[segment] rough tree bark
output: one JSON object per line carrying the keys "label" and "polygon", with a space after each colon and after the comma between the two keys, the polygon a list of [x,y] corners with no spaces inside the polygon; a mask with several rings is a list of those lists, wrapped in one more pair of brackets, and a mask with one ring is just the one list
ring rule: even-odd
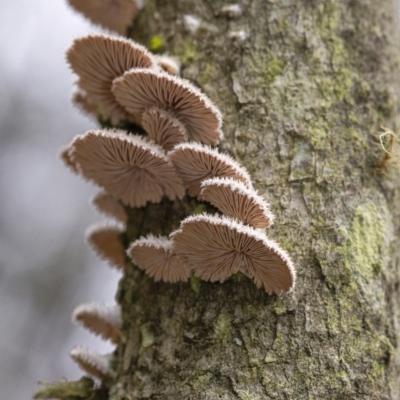
{"label": "rough tree bark", "polygon": [[[399,326],[399,218],[400,208],[398,174],[380,175],[374,166],[382,152],[375,136],[382,125],[395,129],[398,107],[399,42],[395,0],[242,0],[243,15],[230,18],[220,10],[227,3],[222,0],[148,0],[135,26],[133,38],[146,45],[155,37],[162,39],[166,51],[179,57],[183,64],[183,76],[192,80],[206,92],[223,113],[225,139],[221,146],[247,167],[259,192],[267,197],[276,216],[275,226],[267,233],[291,254],[297,269],[297,285],[292,294],[279,297],[268,295],[242,275],[222,284],[212,284],[192,279],[189,284],[157,284],[129,264],[116,296],[123,309],[123,338],[117,350],[114,364],[118,375],[110,392],[113,399],[359,399],[400,399],[400,359],[397,354]],[[184,201],[151,206],[131,212],[126,242],[149,232],[167,234],[179,226],[179,219],[203,207]],[[183,23],[185,14],[195,16],[201,25]]]}

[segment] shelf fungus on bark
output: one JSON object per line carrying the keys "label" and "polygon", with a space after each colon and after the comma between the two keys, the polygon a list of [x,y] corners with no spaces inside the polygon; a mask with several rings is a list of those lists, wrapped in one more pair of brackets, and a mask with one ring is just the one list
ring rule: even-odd
{"label": "shelf fungus on bark", "polygon": [[76,39],[66,53],[66,58],[73,72],[77,74],[79,78],[77,84],[79,88],[86,92],[87,101],[101,110],[103,119],[110,119],[113,124],[117,124],[121,119],[131,119],[123,107],[116,101],[111,89],[113,80],[132,68],[149,68],[156,67],[156,63],[153,57],[144,46],[138,44],[129,39],[107,35],[97,34]]}
{"label": "shelf fungus on bark", "polygon": [[165,237],[155,237],[152,235],[137,240],[131,244],[127,252],[128,255],[138,267],[142,269],[151,277],[156,281],[162,281],[172,283],[180,281],[187,281],[190,274],[190,270],[176,254],[174,251],[172,241]]}
{"label": "shelf fungus on bark", "polygon": [[190,196],[197,197],[201,200],[200,196],[201,184],[203,180],[215,177],[227,177],[235,179],[242,182],[247,187],[251,190],[252,186],[251,179],[246,169],[229,156],[218,152],[218,150],[196,143],[185,143],[176,146],[168,155],[174,165],[186,188]]}
{"label": "shelf fungus on bark", "polygon": [[123,269],[125,266],[125,250],[119,236],[124,232],[120,228],[97,224],[96,225],[89,227],[86,233],[86,239],[99,258],[107,261],[109,265],[118,269]]}
{"label": "shelf fungus on bark", "polygon": [[171,234],[176,254],[190,267],[196,276],[204,280],[214,282],[224,282],[230,275],[240,272],[251,278],[258,288],[263,288],[267,293],[280,295],[293,289],[295,282],[295,271],[292,263],[287,253],[280,248],[278,244],[267,238],[265,234],[230,218],[203,214],[189,217],[182,221],[180,229]]}
{"label": "shelf fungus on bark", "polygon": [[81,346],[77,346],[70,351],[70,356],[78,365],[83,371],[87,373],[91,376],[102,380],[109,376],[114,375],[109,365],[110,359],[110,354],[102,355],[90,349]]}
{"label": "shelf fungus on bark", "polygon": [[92,205],[96,208],[97,211],[124,224],[125,225],[127,221],[128,217],[124,207],[120,202],[107,192],[101,191],[95,195],[91,201]]}
{"label": "shelf fungus on bark", "polygon": [[182,142],[188,142],[188,136],[184,125],[179,120],[175,118],[168,112],[155,107],[151,107],[143,112],[142,117],[142,127],[148,134],[150,138],[166,150],[171,150],[176,145]]}
{"label": "shelf fungus on bark", "polygon": [[120,327],[122,323],[121,310],[119,305],[111,306],[107,307],[101,304],[95,303],[85,303],[87,304],[82,304],[76,307],[72,315],[72,321],[85,328],[104,339],[112,341],[113,343],[117,343],[120,335]]}
{"label": "shelf fungus on bark", "polygon": [[265,229],[273,223],[274,217],[270,210],[268,205],[261,196],[258,195],[256,191],[247,187],[241,182],[237,180],[229,178],[213,178],[202,181],[201,188],[200,197],[203,201],[207,201],[220,210],[223,214],[237,219],[256,228]]}
{"label": "shelf fungus on bark", "polygon": [[176,172],[175,168],[159,146],[148,142],[137,135],[128,135],[121,131],[102,131],[89,131],[85,134],[77,136],[72,142],[70,153],[74,162],[78,163],[80,175],[100,186],[113,196],[131,207],[140,207],[145,206],[147,202],[159,203],[164,195],[173,200],[184,197],[184,187]]}
{"label": "shelf fungus on bark", "polygon": [[117,101],[131,114],[141,114],[147,109],[154,107],[167,111],[184,125],[190,140],[196,141],[207,144],[217,144],[224,137],[221,130],[222,124],[222,118],[219,111],[209,98],[187,80],[169,74],[165,72],[159,72],[150,69],[134,68],[115,80],[112,89]]}
{"label": "shelf fungus on bark", "polygon": [[95,24],[99,25],[104,28],[117,32],[122,35],[126,34],[127,30],[142,7],[142,1],[134,0],[68,0],[69,4],[77,11],[81,13]]}

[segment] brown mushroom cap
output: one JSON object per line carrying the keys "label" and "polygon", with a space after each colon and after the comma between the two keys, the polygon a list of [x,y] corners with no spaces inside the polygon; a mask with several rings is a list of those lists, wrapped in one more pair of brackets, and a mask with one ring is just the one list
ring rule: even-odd
{"label": "brown mushroom cap", "polygon": [[141,114],[147,109],[154,107],[167,110],[173,115],[184,125],[191,140],[208,144],[217,144],[223,136],[221,129],[222,123],[222,118],[220,112],[205,95],[188,81],[164,72],[158,72],[153,70],[140,68],[136,68],[127,72],[122,76],[114,80],[113,89],[112,89],[116,99],[129,113],[136,114]]}
{"label": "brown mushroom cap", "polygon": [[79,77],[78,84],[79,88],[86,92],[88,101],[92,104],[100,107],[104,118],[110,118],[114,124],[123,119],[129,119],[128,115],[125,110],[116,100],[111,90],[112,83],[115,78],[120,76],[126,71],[132,68],[137,67],[149,68],[156,64],[152,56],[146,48],[128,39],[103,35],[91,35],[81,38],[75,40],[67,52],[67,60],[72,69]]}
{"label": "brown mushroom cap", "polygon": [[258,288],[263,287],[268,294],[280,294],[293,290],[295,282],[295,271],[288,255],[274,242],[270,240],[262,233],[228,218],[204,214],[189,217],[182,221],[180,229],[171,234],[173,240],[175,251],[194,272],[194,274],[204,280],[224,282],[229,276],[239,271],[252,278]]}
{"label": "brown mushroom cap", "polygon": [[119,199],[125,204],[134,207],[140,207],[145,206],[147,202],[159,203],[164,195],[173,200],[184,197],[184,187],[173,166],[160,147],[154,144],[147,142],[138,135],[128,135],[121,131],[90,131],[85,134],[76,137],[72,144],[71,158],[78,164],[81,175],[102,187],[113,196]]}
{"label": "brown mushroom cap", "polygon": [[97,116],[98,107],[93,103],[92,103],[87,94],[83,89],[78,88],[73,95],[72,99],[72,103],[85,115],[92,118],[96,118]]}
{"label": "brown mushroom cap", "polygon": [[167,150],[171,149],[177,144],[188,141],[188,137],[184,125],[178,120],[172,116],[171,116],[169,112],[153,107],[144,111],[142,115],[142,124],[143,128],[148,134],[150,138]]}
{"label": "brown mushroom cap", "polygon": [[180,64],[179,59],[175,58],[176,57],[171,57],[164,55],[155,55],[154,57],[158,66],[162,68],[165,72],[175,75],[178,75],[180,72]]}
{"label": "brown mushroom cap", "polygon": [[122,323],[120,306],[118,305],[110,307],[95,303],[88,303],[86,304],[82,304],[76,307],[72,315],[72,321],[78,324],[106,340],[110,340],[116,344],[118,341],[120,332],[119,329]]}
{"label": "brown mushroom cap", "polygon": [[190,271],[188,267],[184,264],[174,252],[172,242],[165,237],[157,238],[151,235],[145,238],[141,238],[132,243],[127,252],[137,266],[142,269],[151,277],[156,281],[161,281],[173,283],[180,281],[187,281],[189,277]]}
{"label": "brown mushroom cap", "polygon": [[70,356],[78,365],[82,370],[92,376],[101,380],[112,374],[109,366],[110,356],[108,355],[102,355],[90,349],[81,346],[77,346],[70,351]]}
{"label": "brown mushroom cap", "polygon": [[122,35],[126,35],[127,28],[131,25],[133,20],[141,8],[141,2],[134,0],[68,0],[69,4],[77,11],[82,13],[87,18],[91,20],[92,22],[110,30],[115,31]]}
{"label": "brown mushroom cap", "polygon": [[116,219],[116,220],[125,224],[127,221],[127,214],[123,205],[117,200],[112,196],[106,192],[102,191],[95,195],[96,196],[92,199],[92,203],[99,212],[104,214],[109,217]]}
{"label": "brown mushroom cap", "polygon": [[76,173],[78,173],[78,167],[76,163],[73,159],[71,155],[72,146],[72,142],[62,146],[59,151],[59,156],[66,166],[71,170]]}
{"label": "brown mushroom cap", "polygon": [[226,177],[233,178],[242,182],[249,188],[252,188],[251,180],[247,171],[234,160],[227,155],[219,153],[217,149],[212,149],[206,146],[203,146],[197,143],[178,144],[168,155],[176,168],[179,175],[182,179],[185,186],[188,190],[189,195],[195,197],[199,195],[201,188],[201,184],[203,180],[214,177]]}
{"label": "brown mushroom cap", "polygon": [[213,178],[202,181],[200,196],[201,199],[210,203],[226,215],[240,220],[256,228],[266,228],[272,224],[274,217],[264,199],[260,196],[253,189],[249,189],[240,181],[229,178]]}
{"label": "brown mushroom cap", "polygon": [[86,232],[86,238],[88,242],[99,257],[100,258],[108,262],[110,266],[112,266],[118,269],[123,269],[125,266],[125,250],[119,236],[124,232],[121,229],[98,224],[88,228]]}

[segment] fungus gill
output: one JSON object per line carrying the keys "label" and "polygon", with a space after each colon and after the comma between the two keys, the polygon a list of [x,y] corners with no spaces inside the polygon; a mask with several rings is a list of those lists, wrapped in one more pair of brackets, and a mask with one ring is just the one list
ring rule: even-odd
{"label": "fungus gill", "polygon": [[173,283],[180,281],[187,281],[191,271],[175,253],[171,241],[164,237],[157,238],[152,235],[145,238],[141,238],[133,242],[128,249],[127,253],[138,267],[142,269],[151,277],[156,281],[161,281]]}
{"label": "fungus gill", "polygon": [[116,99],[129,113],[141,115],[145,110],[154,107],[168,111],[185,126],[190,139],[206,144],[217,144],[224,137],[221,130],[222,124],[222,118],[220,112],[204,94],[187,80],[162,72],[155,71],[150,69],[134,68],[115,80],[112,89]]}
{"label": "fungus gill", "polygon": [[124,231],[119,228],[98,224],[96,224],[88,228],[86,232],[86,237],[87,241],[100,259],[107,261],[109,265],[118,269],[123,269],[125,265],[125,251],[120,238]]}
{"label": "fungus gill", "polygon": [[90,349],[81,346],[77,346],[70,351],[70,356],[78,365],[83,371],[96,378],[102,380],[108,376],[112,375],[112,372],[109,366],[110,355],[102,355]]}
{"label": "fungus gill", "polygon": [[72,321],[85,328],[106,340],[110,340],[115,343],[117,343],[120,335],[119,329],[122,323],[121,310],[119,305],[108,307],[95,303],[85,303],[87,304],[82,304],[76,307],[72,315]]}
{"label": "fungus gill", "polygon": [[94,23],[103,27],[104,28],[109,29],[123,35],[127,34],[127,29],[132,23],[134,18],[142,7],[142,1],[132,0],[68,0],[69,4],[77,11],[82,13],[86,17]]}

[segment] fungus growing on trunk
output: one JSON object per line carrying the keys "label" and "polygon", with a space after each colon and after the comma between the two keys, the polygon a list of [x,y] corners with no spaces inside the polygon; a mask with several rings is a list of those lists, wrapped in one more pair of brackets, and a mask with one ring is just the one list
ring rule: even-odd
{"label": "fungus growing on trunk", "polygon": [[234,273],[241,272],[251,278],[258,288],[264,288],[269,295],[274,293],[278,295],[292,290],[295,283],[295,271],[289,256],[280,248],[278,244],[267,238],[263,233],[229,218],[204,214],[191,216],[182,221],[180,229],[171,234],[175,251],[194,272],[195,276],[211,282],[223,282]]}
{"label": "fungus growing on trunk", "polygon": [[78,87],[87,93],[87,102],[101,108],[103,119],[111,119],[112,124],[116,124],[122,119],[130,119],[124,108],[116,101],[111,89],[113,80],[132,68],[150,68],[156,65],[153,56],[148,52],[146,48],[128,39],[98,34],[76,39],[68,50],[66,56],[68,62],[74,73],[78,75],[79,79],[77,83]]}
{"label": "fungus growing on trunk", "polygon": [[89,98],[87,94],[83,89],[79,88],[77,88],[72,97],[72,103],[85,115],[92,118],[96,118],[97,116],[98,108]]}
{"label": "fungus growing on trunk", "polygon": [[256,191],[252,189],[248,189],[243,183],[237,180],[229,178],[213,178],[202,181],[200,196],[201,199],[210,203],[226,215],[235,218],[256,228],[266,228],[273,223],[274,217],[267,204],[262,197],[258,195]]}
{"label": "fungus growing on trunk", "polygon": [[184,187],[173,166],[160,147],[146,141],[137,135],[128,135],[121,131],[89,131],[85,134],[75,137],[71,145],[71,154],[73,161],[78,164],[80,175],[104,188],[107,192],[127,205],[134,207],[140,207],[145,206],[147,202],[159,203],[164,195],[173,200],[184,197]]}
{"label": "fungus growing on trunk", "polygon": [[240,166],[237,162],[227,155],[219,153],[218,150],[195,143],[179,144],[167,154],[176,168],[185,186],[188,190],[189,195],[195,197],[199,196],[202,181],[209,178],[216,177],[229,177],[243,182],[248,188],[252,188],[251,179],[248,173],[244,167]]}
{"label": "fungus growing on trunk", "polygon": [[153,107],[152,108],[145,110],[142,115],[142,128],[148,133],[149,137],[166,150],[171,150],[176,145],[182,142],[188,142],[188,137],[184,125],[178,120],[172,116],[171,116],[169,112]]}
{"label": "fungus growing on trunk", "polygon": [[86,234],[86,239],[100,259],[107,261],[109,265],[118,269],[123,269],[125,265],[125,250],[120,239],[120,237],[123,232],[120,228],[113,227],[97,224],[87,229]]}
{"label": "fungus growing on trunk", "polygon": [[158,72],[150,69],[134,68],[115,80],[113,84],[113,92],[118,102],[131,114],[141,114],[147,109],[154,107],[167,111],[184,125],[190,139],[196,141],[207,144],[217,144],[223,136],[221,129],[222,119],[220,112],[202,92],[188,81],[164,72]]}
{"label": "fungus growing on trunk", "polygon": [[59,151],[59,156],[66,166],[71,170],[76,173],[79,173],[78,167],[76,163],[71,156],[70,152],[71,150],[72,143],[69,143],[62,146]]}
{"label": "fungus growing on trunk", "polygon": [[119,305],[108,307],[95,303],[85,303],[87,304],[82,304],[76,307],[72,315],[72,321],[87,329],[105,340],[110,340],[115,343],[117,343],[120,335],[119,329],[122,323],[121,310]]}
{"label": "fungus growing on trunk", "polygon": [[108,376],[112,375],[112,372],[109,366],[110,355],[102,355],[90,349],[81,346],[77,346],[70,351],[70,356],[78,365],[82,370],[92,376],[101,380],[105,379]]}
{"label": "fungus growing on trunk", "polygon": [[134,0],[68,0],[69,4],[77,11],[83,14],[83,15],[94,23],[103,27],[104,28],[109,29],[123,35],[127,34],[127,29],[132,23],[142,6],[142,1]]}
{"label": "fungus growing on trunk", "polygon": [[174,57],[170,57],[165,55],[155,55],[154,57],[158,66],[162,68],[165,72],[175,75],[178,75],[180,72],[180,63],[178,59]]}
{"label": "fungus growing on trunk", "polygon": [[102,191],[95,195],[91,201],[93,205],[99,212],[124,224],[126,224],[127,220],[127,214],[123,205],[117,200],[107,192]]}
{"label": "fungus growing on trunk", "polygon": [[164,237],[157,238],[151,235],[147,237],[137,240],[131,244],[127,252],[129,256],[138,267],[142,269],[151,277],[156,281],[161,281],[173,283],[180,281],[188,281],[190,270],[176,254],[174,251],[172,241]]}

